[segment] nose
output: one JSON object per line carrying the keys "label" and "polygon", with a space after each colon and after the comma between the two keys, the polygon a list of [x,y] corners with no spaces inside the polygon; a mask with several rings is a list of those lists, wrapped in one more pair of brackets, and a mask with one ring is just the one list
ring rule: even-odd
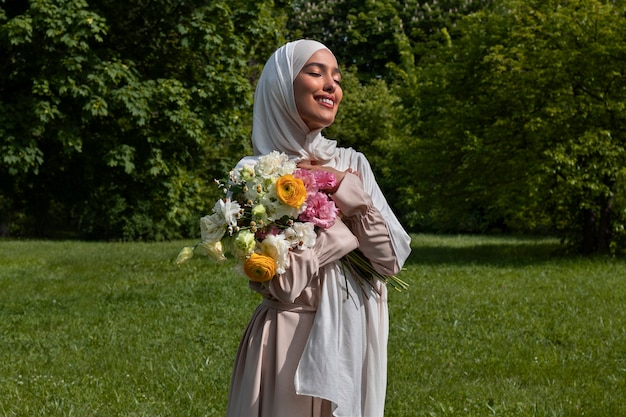
{"label": "nose", "polygon": [[326,80],[326,81],[324,84],[324,91],[326,91],[328,93],[332,93],[337,87],[335,84],[335,80],[331,79],[333,78],[331,76],[330,80]]}
{"label": "nose", "polygon": [[336,84],[334,79],[333,79],[332,75],[329,75],[325,77],[325,82],[323,87],[323,91],[328,92],[334,92],[336,88]]}

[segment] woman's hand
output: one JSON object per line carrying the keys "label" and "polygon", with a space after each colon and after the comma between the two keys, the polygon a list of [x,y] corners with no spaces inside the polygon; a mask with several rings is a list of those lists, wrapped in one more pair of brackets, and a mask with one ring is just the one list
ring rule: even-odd
{"label": "woman's hand", "polygon": [[349,168],[347,170],[343,171],[338,170],[335,168],[327,166],[319,165],[314,161],[306,160],[298,162],[297,167],[302,169],[306,169],[312,171],[323,171],[331,173],[335,176],[336,180],[336,185],[335,189],[329,191],[332,193],[335,192],[339,186],[341,182],[347,173],[351,173],[358,176],[358,172]]}

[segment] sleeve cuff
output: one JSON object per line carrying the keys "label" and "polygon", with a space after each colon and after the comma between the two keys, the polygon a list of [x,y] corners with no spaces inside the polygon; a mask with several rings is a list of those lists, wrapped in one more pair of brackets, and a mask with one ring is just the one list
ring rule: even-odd
{"label": "sleeve cuff", "polygon": [[343,215],[347,217],[351,217],[360,214],[364,215],[372,204],[371,198],[369,196],[364,190],[361,180],[357,175],[351,173],[347,173],[341,182],[336,192],[331,197]]}

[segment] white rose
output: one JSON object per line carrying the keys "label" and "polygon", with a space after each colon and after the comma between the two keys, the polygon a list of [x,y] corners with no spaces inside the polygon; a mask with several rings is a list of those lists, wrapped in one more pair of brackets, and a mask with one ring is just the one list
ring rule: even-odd
{"label": "white rose", "polygon": [[277,235],[270,235],[264,239],[260,246],[262,253],[271,257],[276,261],[277,269],[277,274],[283,274],[290,265],[289,253],[291,246],[290,242],[286,240],[284,235],[281,234]]}
{"label": "white rose", "polygon": [[286,174],[291,173],[295,170],[296,166],[295,162],[289,160],[288,156],[284,153],[281,153],[274,151],[266,155],[260,157],[255,167],[255,171],[257,175],[267,179],[268,178],[276,178]]}
{"label": "white rose", "polygon": [[284,175],[291,174],[295,171],[297,166],[295,162],[287,159],[287,160],[282,163],[278,168],[277,170],[278,176],[282,176]]}

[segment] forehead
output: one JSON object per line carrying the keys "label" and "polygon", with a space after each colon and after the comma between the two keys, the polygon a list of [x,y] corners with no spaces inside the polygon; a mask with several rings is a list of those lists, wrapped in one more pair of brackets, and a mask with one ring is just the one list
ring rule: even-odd
{"label": "forehead", "polygon": [[319,65],[331,68],[338,71],[338,65],[337,61],[335,57],[329,50],[325,49],[320,49],[313,54],[307,61],[304,67],[311,65]]}

